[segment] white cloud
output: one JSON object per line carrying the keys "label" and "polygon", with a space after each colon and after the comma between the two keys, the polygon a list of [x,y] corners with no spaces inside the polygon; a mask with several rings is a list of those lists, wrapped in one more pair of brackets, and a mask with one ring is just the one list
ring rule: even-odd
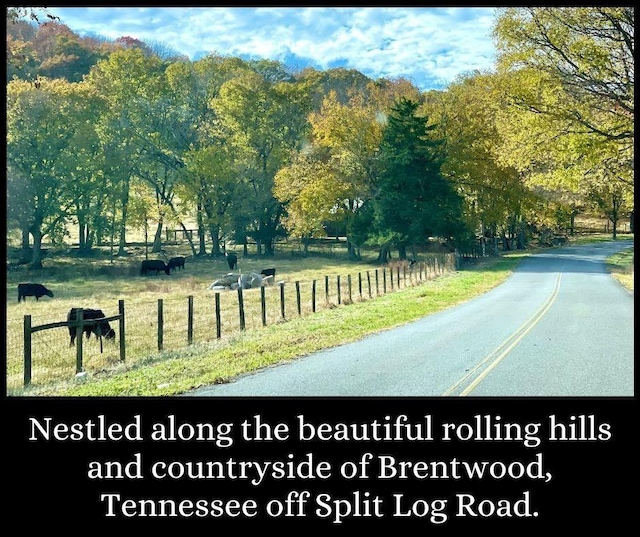
{"label": "white cloud", "polygon": [[379,8],[275,7],[97,8],[50,8],[51,12],[61,17],[61,21],[77,33],[94,33],[113,39],[128,35],[147,42],[162,43],[192,59],[205,53],[259,57],[281,60],[292,55],[299,59],[305,58],[314,65],[324,69],[346,59],[348,68],[356,69],[370,77],[408,77],[424,89],[451,81],[459,73],[475,69],[489,69],[493,67],[494,53],[490,33],[493,20],[493,8]]}

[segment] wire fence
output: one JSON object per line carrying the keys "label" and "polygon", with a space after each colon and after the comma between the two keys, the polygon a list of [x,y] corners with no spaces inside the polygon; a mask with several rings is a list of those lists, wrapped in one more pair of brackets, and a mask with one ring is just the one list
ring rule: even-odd
{"label": "wire fence", "polygon": [[[172,294],[154,300],[122,299],[125,324],[125,362],[129,364],[151,358],[162,352],[178,351],[190,345],[224,339],[248,330],[253,330],[330,308],[370,299],[433,279],[442,273],[455,271],[461,259],[453,254],[439,254],[426,261],[413,264],[399,263],[386,267],[350,275],[327,276],[317,280],[280,283],[257,288],[225,291],[207,291],[196,296],[192,294]],[[39,330],[26,336],[24,317],[7,318],[6,361],[7,390],[18,389],[24,385],[25,357],[25,340],[29,337],[31,344],[30,384],[36,385],[71,379],[77,374],[76,347],[72,344],[68,325]],[[98,339],[95,335],[83,341],[82,370],[90,373],[109,372],[122,363],[118,337],[111,340]],[[36,327],[66,320],[70,302],[52,302],[45,310],[39,309],[37,315],[29,316],[31,326]],[[106,304],[102,306],[105,317],[118,316],[119,304],[115,301],[110,305]]]}

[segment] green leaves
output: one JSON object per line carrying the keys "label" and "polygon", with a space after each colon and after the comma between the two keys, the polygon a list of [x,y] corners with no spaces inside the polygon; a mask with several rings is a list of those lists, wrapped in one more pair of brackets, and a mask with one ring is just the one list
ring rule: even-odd
{"label": "green leaves", "polygon": [[408,244],[424,243],[430,236],[452,238],[463,231],[462,216],[462,200],[441,173],[442,156],[441,142],[430,136],[435,127],[429,125],[427,118],[418,114],[419,103],[401,97],[391,111],[384,131],[380,149],[381,171],[375,183],[376,188],[373,205],[379,232],[394,232],[397,236],[396,241],[402,248]]}
{"label": "green leaves", "polygon": [[588,199],[603,198],[602,193],[616,190],[616,198],[628,200],[627,210],[633,209],[633,192],[630,187],[633,174],[634,114],[634,10],[630,7],[547,8],[528,7],[502,9],[493,29],[499,52],[498,63],[509,97],[510,106],[500,111],[497,124],[503,138],[503,149],[500,153],[500,161],[521,171],[529,185],[556,189],[560,188]]}

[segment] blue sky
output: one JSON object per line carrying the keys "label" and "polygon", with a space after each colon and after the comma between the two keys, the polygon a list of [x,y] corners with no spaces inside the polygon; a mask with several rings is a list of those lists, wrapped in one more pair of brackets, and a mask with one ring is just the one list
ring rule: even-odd
{"label": "blue sky", "polygon": [[49,7],[49,12],[60,17],[60,21],[79,35],[97,35],[112,39],[124,36],[134,37],[150,45],[158,44],[195,60],[209,53],[216,52],[223,55],[279,60],[294,68],[309,66],[322,70],[335,67],[354,69],[373,79],[381,77],[411,79],[421,90],[442,89],[459,74],[475,70],[494,69],[495,51],[490,34],[494,19],[493,7],[257,7]]}

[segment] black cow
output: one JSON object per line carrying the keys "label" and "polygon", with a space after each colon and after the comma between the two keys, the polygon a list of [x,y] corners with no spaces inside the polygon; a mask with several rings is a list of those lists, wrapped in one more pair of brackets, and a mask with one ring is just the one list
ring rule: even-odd
{"label": "black cow", "polygon": [[[93,332],[98,339],[103,336],[108,340],[115,339],[115,331],[110,326],[108,321],[100,321],[95,323],[87,324],[83,326],[83,330],[88,340]],[[82,309],[83,320],[100,319],[105,317],[104,313],[99,309],[73,308],[68,312],[67,319],[68,322],[75,321],[78,319],[78,311]],[[70,342],[70,346],[74,345],[76,337],[77,329],[75,326],[69,326]]]}
{"label": "black cow", "polygon": [[45,296],[53,297],[54,296],[53,292],[45,287],[44,285],[36,283],[19,283],[18,286],[18,302],[24,300],[26,303],[26,296],[34,296],[38,302],[40,297]]}
{"label": "black cow", "polygon": [[171,271],[178,269],[184,269],[185,263],[185,257],[180,256],[172,258],[168,261],[168,265]]}
{"label": "black cow", "polygon": [[274,268],[270,268],[268,269],[264,269],[259,273],[262,275],[266,277],[273,276],[275,279],[276,269]]}
{"label": "black cow", "polygon": [[170,273],[170,268],[164,261],[160,260],[143,260],[141,266],[141,275],[145,275],[148,271],[149,272],[155,271],[156,275],[161,271],[164,271],[168,276]]}
{"label": "black cow", "polygon": [[235,253],[231,252],[232,253],[227,253],[226,256],[229,268],[232,270],[237,267],[237,256]]}

